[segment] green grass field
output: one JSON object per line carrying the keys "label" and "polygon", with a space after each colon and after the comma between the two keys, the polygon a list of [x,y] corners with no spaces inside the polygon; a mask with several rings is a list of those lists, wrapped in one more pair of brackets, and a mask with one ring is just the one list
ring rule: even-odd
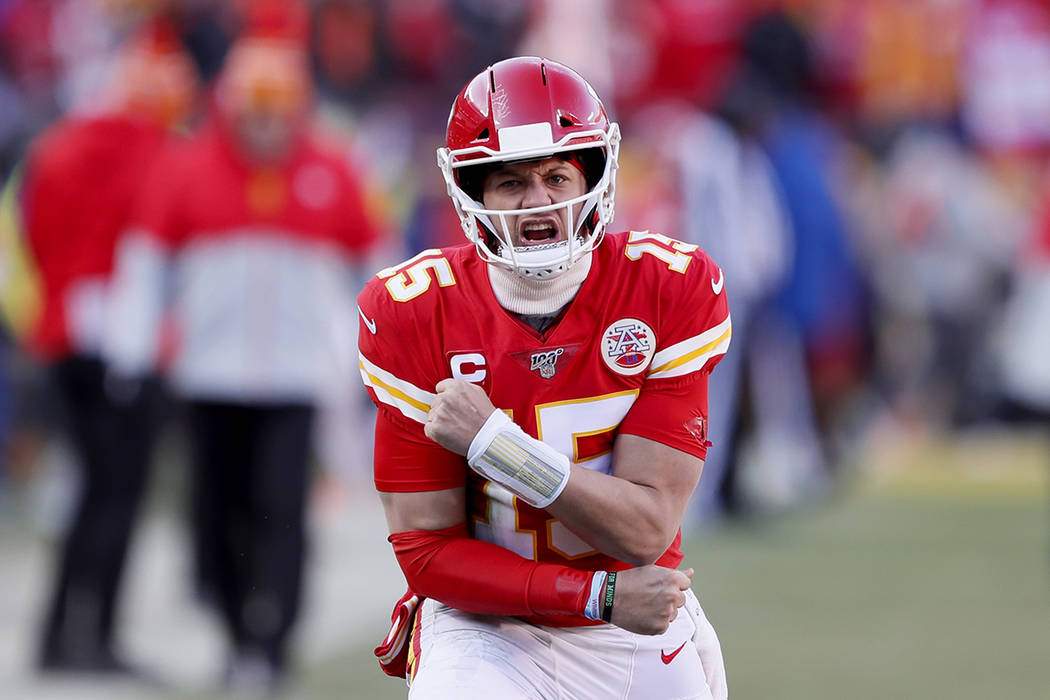
{"label": "green grass field", "polygon": [[[912,470],[887,482],[866,481],[821,505],[759,524],[722,528],[694,535],[686,541],[687,563],[697,569],[695,588],[721,636],[733,700],[796,699],[882,700],[900,698],[1040,700],[1050,698],[1050,532],[1043,458],[1033,453],[1040,466],[1024,470],[1022,478],[990,481],[987,487],[955,470]],[[381,675],[368,648],[359,648],[305,671],[300,692],[306,698],[405,698],[404,682]]]}

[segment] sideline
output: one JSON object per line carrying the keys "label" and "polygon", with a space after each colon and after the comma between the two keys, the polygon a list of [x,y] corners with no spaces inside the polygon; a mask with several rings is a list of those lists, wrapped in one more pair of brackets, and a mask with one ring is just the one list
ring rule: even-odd
{"label": "sideline", "polygon": [[[42,678],[34,672],[35,626],[49,582],[53,556],[50,546],[40,537],[5,538],[0,541],[0,629],[0,697],[39,700],[137,700],[216,694],[226,651],[218,624],[191,595],[186,532],[181,522],[166,514],[153,512],[146,513],[130,551],[123,604],[121,646],[131,660],[154,672],[168,688],[151,694],[139,682],[86,680],[82,677]],[[305,672],[347,648],[366,645],[381,638],[389,624],[390,607],[403,590],[404,580],[385,538],[386,527],[379,501],[372,491],[363,490],[338,504],[314,504],[303,611],[297,637],[297,667]]]}

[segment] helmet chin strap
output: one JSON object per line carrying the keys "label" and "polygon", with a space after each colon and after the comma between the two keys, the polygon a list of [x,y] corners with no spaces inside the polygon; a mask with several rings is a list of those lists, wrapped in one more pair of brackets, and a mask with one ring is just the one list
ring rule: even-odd
{"label": "helmet chin strap", "polygon": [[[533,258],[534,252],[528,246],[515,247],[511,256],[514,265],[510,267],[516,274],[522,277],[536,279],[549,279],[564,274],[574,263],[574,257],[579,258],[583,253],[579,252],[585,245],[585,240],[577,234],[572,237],[572,243],[565,241],[552,245],[548,250],[553,250],[559,252],[558,259],[552,261],[549,256],[537,260]],[[507,246],[500,246],[497,250],[502,256]]]}
{"label": "helmet chin strap", "polygon": [[592,255],[589,251],[562,273],[551,277],[541,278],[520,275],[503,265],[491,264],[487,266],[489,277],[495,296],[502,307],[514,313],[531,315],[555,313],[573,299],[591,269]]}
{"label": "helmet chin strap", "polygon": [[[562,275],[574,265],[579,258],[589,252],[589,239],[599,234],[585,223],[601,209],[600,199],[593,207],[584,206],[574,221],[572,212],[573,202],[565,202],[563,210],[559,212],[564,230],[571,231],[566,239],[558,243],[533,246],[525,245],[513,247],[511,241],[515,238],[509,227],[506,213],[495,211],[477,217],[489,231],[496,244],[494,248],[483,242],[486,251],[479,250],[484,258],[487,251],[492,256],[487,260],[499,266],[507,266],[520,276],[540,280],[550,279]],[[494,233],[497,227],[502,233]]]}

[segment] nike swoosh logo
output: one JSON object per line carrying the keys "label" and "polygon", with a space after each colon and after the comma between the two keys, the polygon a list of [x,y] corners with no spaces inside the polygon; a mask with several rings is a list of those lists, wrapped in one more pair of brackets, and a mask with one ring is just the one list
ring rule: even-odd
{"label": "nike swoosh logo", "polygon": [[719,270],[720,276],[716,283],[713,279],[711,282],[711,286],[713,291],[715,295],[719,295],[722,291],[724,284],[724,274],[720,267]]}
{"label": "nike swoosh logo", "polygon": [[681,646],[680,646],[669,654],[666,653],[661,650],[661,659],[664,664],[670,664],[673,660],[684,647],[687,642],[683,642]]}
{"label": "nike swoosh logo", "polygon": [[376,334],[376,325],[374,321],[365,316],[362,310],[358,307],[359,314],[362,319],[369,330],[373,335]]}

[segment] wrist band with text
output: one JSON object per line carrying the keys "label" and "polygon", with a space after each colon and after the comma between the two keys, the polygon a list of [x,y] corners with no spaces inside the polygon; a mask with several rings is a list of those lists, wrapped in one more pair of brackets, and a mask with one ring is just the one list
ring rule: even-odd
{"label": "wrist band with text", "polygon": [[604,596],[604,608],[602,612],[602,620],[605,622],[611,622],[617,572],[611,570],[606,578]]}
{"label": "wrist band with text", "polygon": [[601,600],[604,592],[604,587],[608,573],[604,571],[595,571],[592,577],[590,592],[584,611],[584,616],[592,620],[596,621],[600,619]]}

